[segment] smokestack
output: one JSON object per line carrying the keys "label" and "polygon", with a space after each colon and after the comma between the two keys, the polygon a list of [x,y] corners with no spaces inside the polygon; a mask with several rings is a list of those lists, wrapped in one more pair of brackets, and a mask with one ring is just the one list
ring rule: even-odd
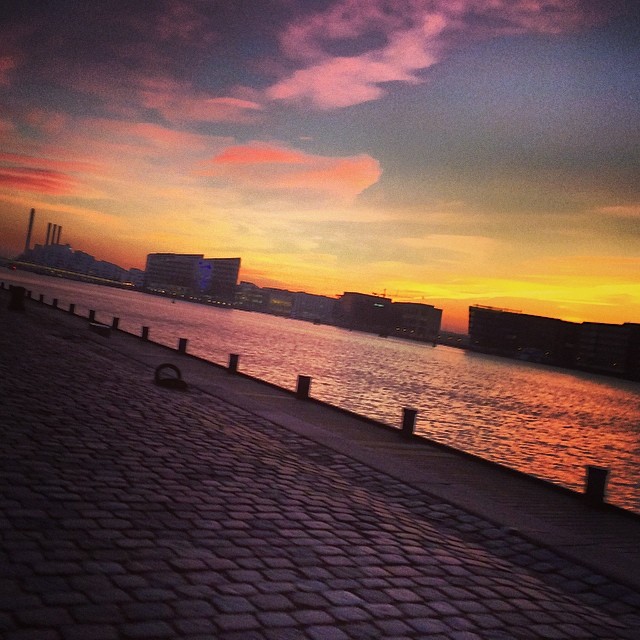
{"label": "smokestack", "polygon": [[56,244],[60,244],[61,234],[62,227],[60,224],[58,227]]}
{"label": "smokestack", "polygon": [[47,228],[47,233],[46,237],[45,246],[49,245],[51,232],[52,224],[53,223],[49,222]]}
{"label": "smokestack", "polygon": [[25,252],[28,252],[30,248],[32,232],[34,223],[35,215],[35,209],[31,208],[30,214],[28,228],[25,245]]}
{"label": "smokestack", "polygon": [[51,244],[54,245],[56,244],[57,230],[58,226],[57,224],[52,224]]}

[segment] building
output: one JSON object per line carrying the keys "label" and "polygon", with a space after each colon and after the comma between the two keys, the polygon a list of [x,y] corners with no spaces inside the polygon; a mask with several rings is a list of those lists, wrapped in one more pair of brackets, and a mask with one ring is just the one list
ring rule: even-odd
{"label": "building", "polygon": [[613,324],[586,322],[580,324],[551,318],[529,315],[518,312],[472,305],[469,309],[469,348],[476,351],[582,370],[598,374],[609,375],[640,381],[640,323]]}
{"label": "building", "polygon": [[620,325],[586,322],[581,325],[577,349],[576,362],[577,368],[593,372],[623,377],[636,380],[640,380],[640,324],[627,323]]}
{"label": "building", "polygon": [[397,302],[392,304],[391,311],[393,331],[391,335],[408,339],[435,343],[440,331],[442,315],[442,310],[430,305],[419,303]]}
{"label": "building", "polygon": [[303,292],[296,292],[293,296],[293,302],[291,310],[291,317],[295,319],[330,324],[333,320],[335,307],[337,300],[326,296],[311,294]]}
{"label": "building", "polygon": [[152,253],[148,255],[145,270],[144,287],[147,291],[184,296],[203,296],[212,300],[232,302],[234,298],[240,266],[240,258],[204,258],[203,254]]}
{"label": "building", "polygon": [[241,263],[241,258],[207,258],[201,260],[199,266],[199,275],[200,279],[199,286],[200,292],[203,293],[211,299],[218,302],[233,303],[235,299],[236,291]]}
{"label": "building", "polygon": [[469,345],[472,350],[525,360],[569,367],[575,365],[575,355],[579,324],[556,319],[532,315],[510,310],[477,305],[469,307]]}
{"label": "building", "polygon": [[145,290],[152,292],[179,295],[192,295],[199,290],[199,263],[203,258],[203,254],[154,253],[148,255],[146,263],[144,285]]}
{"label": "building", "polygon": [[385,297],[354,292],[344,292],[342,296],[337,300],[334,309],[334,321],[336,325],[345,328],[388,335],[390,331],[392,318],[391,313],[392,300]]}

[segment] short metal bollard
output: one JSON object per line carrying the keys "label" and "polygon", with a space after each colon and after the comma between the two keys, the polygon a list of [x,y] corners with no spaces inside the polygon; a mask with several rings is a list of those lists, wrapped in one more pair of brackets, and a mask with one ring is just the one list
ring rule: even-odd
{"label": "short metal bollard", "polygon": [[14,311],[25,311],[24,301],[25,293],[25,288],[20,286],[9,285],[10,294],[11,294],[9,302],[8,309]]}
{"label": "short metal bollard", "polygon": [[148,326],[144,326],[142,327],[141,338],[143,340],[148,340],[149,338],[149,328]]}
{"label": "short metal bollard", "polygon": [[44,294],[39,294],[39,303],[44,303]]}
{"label": "short metal bollard", "polygon": [[229,357],[228,369],[228,373],[237,373],[238,369],[239,359],[239,355],[237,354],[230,354]]}
{"label": "short metal bollard", "polygon": [[53,308],[57,308],[58,306],[58,300],[57,298],[53,298],[52,302],[52,306]]}
{"label": "short metal bollard", "polygon": [[69,306],[69,314],[74,315],[75,313],[75,305],[74,303],[70,303]]}
{"label": "short metal bollard", "polygon": [[586,469],[585,498],[588,504],[595,506],[602,505],[605,500],[607,482],[610,469],[596,466],[587,465]]}
{"label": "short metal bollard", "polygon": [[296,392],[296,399],[309,399],[311,381],[311,377],[307,376],[299,375],[298,378]]}
{"label": "short metal bollard", "polygon": [[89,313],[88,318],[89,322],[95,322],[96,312],[95,310],[89,310]]}
{"label": "short metal bollard", "polygon": [[188,340],[185,338],[179,338],[178,348],[178,352],[182,354],[186,354]]}
{"label": "short metal bollard", "polygon": [[119,317],[113,317],[112,322],[112,329],[117,330],[119,326]]}
{"label": "short metal bollard", "polygon": [[410,437],[414,434],[415,426],[416,419],[418,411],[416,409],[408,408],[403,408],[402,431],[402,435],[406,437]]}

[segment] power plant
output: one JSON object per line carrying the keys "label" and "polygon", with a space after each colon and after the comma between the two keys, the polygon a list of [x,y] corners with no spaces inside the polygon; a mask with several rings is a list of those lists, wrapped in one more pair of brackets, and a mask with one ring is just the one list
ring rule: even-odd
{"label": "power plant", "polygon": [[[55,245],[60,245],[61,237],[62,226],[60,225],[49,222],[47,225],[47,231],[44,246]],[[35,209],[32,208],[30,212],[28,227],[25,244],[25,252],[29,251],[31,247],[31,240],[35,218]]]}

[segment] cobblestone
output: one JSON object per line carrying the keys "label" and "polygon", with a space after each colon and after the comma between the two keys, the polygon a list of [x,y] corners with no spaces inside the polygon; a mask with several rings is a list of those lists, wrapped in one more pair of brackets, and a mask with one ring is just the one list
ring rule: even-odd
{"label": "cobblestone", "polygon": [[109,341],[89,334],[80,320],[57,312],[31,308],[23,315],[10,313],[0,308],[0,630],[3,640],[147,639],[350,640],[361,638],[468,640],[545,639],[552,640],[630,640],[640,637],[639,597],[633,590],[541,546],[382,473],[349,456],[316,443],[195,386],[182,395],[152,385],[152,368],[109,347]]}

